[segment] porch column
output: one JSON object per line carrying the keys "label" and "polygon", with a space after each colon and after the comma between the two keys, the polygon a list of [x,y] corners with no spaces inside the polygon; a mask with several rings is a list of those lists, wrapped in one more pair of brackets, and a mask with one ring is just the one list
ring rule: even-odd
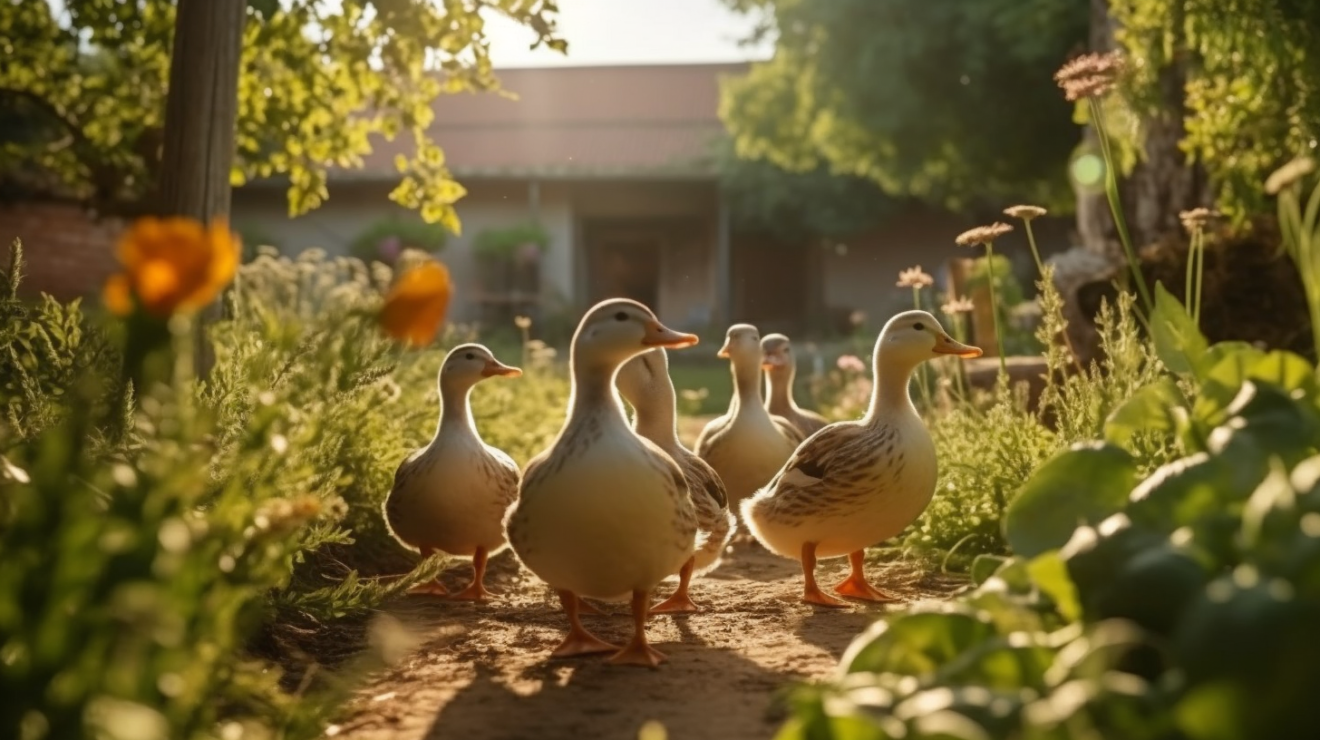
{"label": "porch column", "polygon": [[733,322],[733,309],[731,297],[731,250],[729,209],[722,193],[717,193],[717,206],[718,210],[715,261],[715,307],[714,315],[721,323],[721,328],[726,327]]}

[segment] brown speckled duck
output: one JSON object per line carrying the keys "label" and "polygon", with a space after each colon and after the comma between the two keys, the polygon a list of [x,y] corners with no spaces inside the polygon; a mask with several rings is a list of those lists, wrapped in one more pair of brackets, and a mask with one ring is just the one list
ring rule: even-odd
{"label": "brown speckled duck", "polygon": [[[474,572],[471,584],[452,598],[481,601],[491,596],[483,584],[487,559],[506,545],[503,516],[518,494],[519,469],[509,455],[483,442],[474,425],[469,404],[470,392],[478,382],[491,377],[518,377],[522,370],[500,363],[486,347],[478,344],[463,344],[448,352],[437,377],[442,410],[436,433],[429,444],[411,454],[396,470],[393,486],[382,507],[390,532],[405,546],[419,551],[424,558],[438,551],[452,555],[472,558]],[[447,595],[439,580],[413,588],[414,592]]]}
{"label": "brown speckled duck", "polygon": [[[692,499],[681,469],[668,454],[630,429],[614,385],[618,368],[632,357],[654,347],[683,348],[697,343],[697,337],[667,329],[646,306],[631,300],[615,299],[596,304],[581,320],[571,344],[572,391],[567,421],[552,445],[526,466],[518,500],[506,520],[512,549],[527,568],[557,591],[569,619],[570,633],[551,655],[556,657],[615,650],[610,662],[656,667],[666,657],[647,643],[645,632],[652,590],[665,578],[679,571],[695,551],[697,525]],[[578,621],[579,596],[612,601],[630,600],[635,625],[633,639],[621,650],[590,634]]]}
{"label": "brown speckled duck", "polygon": [[861,421],[832,423],[806,440],[767,486],[742,504],[742,514],[758,541],[778,555],[801,560],[805,580],[804,601],[835,608],[846,604],[819,590],[813,572],[817,559],[850,556],[851,574],[833,589],[839,595],[881,602],[892,598],[865,580],[864,549],[899,534],[924,511],[934,494],[938,463],[933,442],[909,396],[909,381],[919,363],[941,356],[978,357],[982,350],[952,340],[932,315],[923,311],[908,311],[891,318],[877,338],[873,360],[874,382],[870,407]]}
{"label": "brown speckled duck", "polygon": [[734,389],[728,412],[707,424],[698,437],[695,447],[697,454],[714,468],[725,485],[732,508],[770,480],[789,457],[804,437],[788,420],[770,414],[764,407],[760,389],[762,354],[758,329],[750,324],[735,324],[727,331],[726,340],[718,355],[731,361]]}
{"label": "brown speckled duck", "polygon": [[736,526],[736,519],[729,509],[724,485],[713,468],[683,445],[677,435],[676,393],[668,370],[667,352],[663,349],[655,349],[634,357],[620,369],[616,382],[623,397],[634,409],[633,429],[638,434],[652,441],[675,460],[683,471],[696,512],[699,545],[693,556],[682,566],[677,591],[664,602],[652,608],[651,613],[700,611],[700,607],[691,600],[688,590],[692,576],[705,574],[717,567]]}
{"label": "brown speckled duck", "polygon": [[818,413],[799,407],[793,396],[793,385],[796,372],[796,358],[789,338],[783,334],[773,333],[762,338],[761,342],[767,389],[765,408],[772,414],[788,420],[805,438],[827,425],[829,421]]}

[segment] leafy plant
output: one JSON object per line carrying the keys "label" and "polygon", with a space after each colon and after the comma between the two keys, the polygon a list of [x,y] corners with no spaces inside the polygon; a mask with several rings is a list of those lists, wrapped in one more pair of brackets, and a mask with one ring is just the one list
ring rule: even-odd
{"label": "leafy plant", "polygon": [[353,239],[349,246],[350,255],[368,264],[377,261],[393,266],[405,250],[413,249],[433,254],[443,249],[447,242],[449,234],[448,230],[442,226],[421,221],[396,217],[387,217],[378,220]]}
{"label": "leafy plant", "polygon": [[486,229],[477,234],[474,243],[475,250],[479,254],[505,258],[511,257],[516,250],[526,245],[535,245],[540,252],[549,245],[550,235],[543,227],[536,223],[528,222],[507,227]]}

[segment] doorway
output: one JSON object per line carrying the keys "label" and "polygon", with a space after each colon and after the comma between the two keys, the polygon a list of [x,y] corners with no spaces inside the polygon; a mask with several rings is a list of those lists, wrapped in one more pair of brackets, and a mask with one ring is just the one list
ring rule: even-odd
{"label": "doorway", "polygon": [[626,297],[653,307],[658,306],[662,240],[657,234],[642,232],[605,232],[591,237],[587,243],[588,289],[593,303],[612,297]]}

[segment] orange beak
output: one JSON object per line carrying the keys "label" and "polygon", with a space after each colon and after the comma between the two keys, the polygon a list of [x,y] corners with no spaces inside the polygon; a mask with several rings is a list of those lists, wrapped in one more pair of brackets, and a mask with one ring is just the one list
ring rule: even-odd
{"label": "orange beak", "polygon": [[980,348],[958,342],[948,335],[942,333],[937,335],[936,344],[932,351],[938,354],[947,354],[967,359],[980,357],[983,353]]}
{"label": "orange beak", "polygon": [[491,377],[495,376],[508,377],[518,377],[522,375],[522,370],[519,368],[502,364],[497,360],[491,360],[487,362],[481,373],[482,377]]}
{"label": "orange beak", "polygon": [[726,337],[726,341],[717,353],[717,357],[726,359],[730,357],[730,339]]}
{"label": "orange beak", "polygon": [[788,362],[786,358],[781,354],[777,352],[765,354],[762,365],[763,369],[768,370],[778,367],[786,366]]}
{"label": "orange beak", "polygon": [[695,335],[681,332],[670,329],[656,320],[647,325],[646,334],[642,341],[642,345],[650,348],[661,347],[669,349],[679,349],[688,347],[698,344],[700,338]]}

